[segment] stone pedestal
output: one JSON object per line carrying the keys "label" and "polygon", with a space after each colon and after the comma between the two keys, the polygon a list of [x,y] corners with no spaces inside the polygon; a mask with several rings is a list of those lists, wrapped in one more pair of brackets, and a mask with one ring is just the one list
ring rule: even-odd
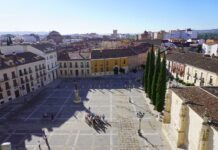
{"label": "stone pedestal", "polygon": [[74,91],[75,95],[74,99],[74,103],[80,103],[81,101],[81,97],[79,95],[79,90],[77,89],[75,90]]}
{"label": "stone pedestal", "polygon": [[4,142],[6,143],[2,143],[0,149],[3,150],[12,150],[11,145],[11,143],[9,142]]}

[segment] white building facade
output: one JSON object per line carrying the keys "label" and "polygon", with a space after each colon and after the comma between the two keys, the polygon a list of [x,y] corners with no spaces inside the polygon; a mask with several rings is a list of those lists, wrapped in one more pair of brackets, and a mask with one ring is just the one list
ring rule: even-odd
{"label": "white building facade", "polygon": [[0,59],[1,59],[0,72],[0,104],[2,105],[19,97],[35,91],[35,90],[40,88],[46,85],[47,83],[46,73],[45,68],[45,61],[42,57],[32,54],[29,52],[22,52],[24,53],[19,53],[11,55],[7,55],[1,54]]}
{"label": "white building facade", "polygon": [[202,45],[203,53],[206,55],[214,56],[218,56],[218,43],[206,44],[208,43],[203,43]]}

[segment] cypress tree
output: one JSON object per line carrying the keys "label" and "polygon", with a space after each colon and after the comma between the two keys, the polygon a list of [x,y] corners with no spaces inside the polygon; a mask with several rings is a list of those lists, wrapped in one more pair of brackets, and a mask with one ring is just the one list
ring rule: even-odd
{"label": "cypress tree", "polygon": [[145,66],[144,77],[144,89],[147,94],[148,81],[147,78],[148,80],[149,63],[150,59],[150,52],[147,53],[147,58]]}
{"label": "cypress tree", "polygon": [[147,89],[148,97],[151,98],[152,90],[152,82],[154,71],[154,69],[155,65],[154,67],[155,58],[153,44],[152,47],[150,54],[149,68],[148,79],[147,78],[148,82],[148,86]]}
{"label": "cypress tree", "polygon": [[158,112],[162,112],[162,111],[164,108],[165,95],[166,91],[166,60],[165,53],[162,61],[161,64],[160,72],[158,78],[156,93],[156,105],[155,105]]}
{"label": "cypress tree", "polygon": [[155,70],[152,83],[152,92],[151,97],[153,105],[155,106],[156,95],[156,91],[157,85],[158,77],[160,70],[160,50],[158,50],[158,54],[157,54],[155,66]]}

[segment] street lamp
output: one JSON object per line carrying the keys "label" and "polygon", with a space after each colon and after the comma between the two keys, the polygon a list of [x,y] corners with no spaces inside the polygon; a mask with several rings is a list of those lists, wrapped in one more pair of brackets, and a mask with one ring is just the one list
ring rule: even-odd
{"label": "street lamp", "polygon": [[137,116],[139,119],[139,126],[138,133],[140,137],[142,135],[141,130],[141,121],[145,114],[146,113],[138,112],[137,111]]}

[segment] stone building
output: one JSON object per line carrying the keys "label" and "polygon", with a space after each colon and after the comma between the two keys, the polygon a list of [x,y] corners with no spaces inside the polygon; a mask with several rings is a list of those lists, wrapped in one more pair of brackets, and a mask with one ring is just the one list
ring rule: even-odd
{"label": "stone building", "polygon": [[76,77],[87,77],[91,75],[91,53],[88,51],[64,51],[60,53],[58,53],[58,54],[59,72],[58,70],[59,77],[63,78]]}
{"label": "stone building", "polygon": [[162,127],[163,132],[168,140],[170,144],[172,149],[176,149],[178,148],[182,149],[197,150],[214,150],[218,149],[218,93],[218,87],[202,87],[204,88],[196,87],[187,87],[185,88],[174,88],[170,89],[166,96],[164,115]]}
{"label": "stone building", "polygon": [[0,103],[1,105],[13,100],[13,99],[26,95],[26,94],[34,91],[39,88],[44,86],[48,83],[47,81],[46,74],[45,61],[42,57],[29,52],[24,52],[20,53],[16,53],[8,54],[1,53],[0,58]]}
{"label": "stone building", "polygon": [[197,53],[184,51],[182,52],[168,52],[167,57],[166,55],[167,61],[167,66],[166,66],[168,70],[174,77],[174,78],[178,78],[182,80],[187,83],[192,83],[197,86],[218,86],[218,59],[213,58],[204,56],[204,55]]}

